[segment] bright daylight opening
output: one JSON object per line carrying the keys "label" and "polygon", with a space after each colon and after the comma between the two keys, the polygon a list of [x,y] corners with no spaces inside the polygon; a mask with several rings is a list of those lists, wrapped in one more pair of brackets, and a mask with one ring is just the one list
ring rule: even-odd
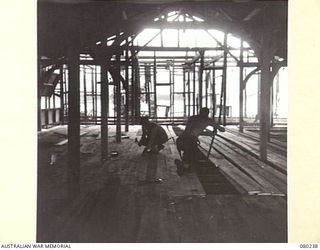
{"label": "bright daylight opening", "polygon": [[[205,49],[204,56],[205,63],[208,61],[214,61],[215,70],[204,70],[202,78],[205,82],[207,88],[203,94],[208,94],[208,100],[203,100],[203,105],[213,108],[213,99],[212,95],[215,94],[216,106],[216,114],[219,113],[219,105],[218,101],[221,96],[222,72],[219,68],[223,66],[224,60],[223,58],[225,37],[226,33],[220,30],[209,28],[211,29],[153,28],[146,28],[137,35],[133,41],[133,45],[142,48],[137,55],[139,59],[139,63],[143,73],[140,78],[142,98],[141,99],[141,110],[142,114],[150,115],[150,106],[148,98],[144,94],[148,91],[152,93],[156,92],[157,98],[157,103],[158,115],[165,115],[177,117],[184,115],[185,110],[194,109],[189,106],[196,104],[186,101],[187,97],[181,93],[186,90],[183,81],[189,81],[185,84],[189,85],[190,80],[184,79],[189,76],[184,75],[186,61],[190,60],[197,55],[200,49]],[[227,117],[239,117],[239,61],[241,50],[242,50],[243,63],[247,63],[248,66],[244,67],[244,78],[254,70],[253,63],[258,63],[258,60],[253,49],[247,41],[243,40],[241,45],[241,38],[233,34],[228,33],[226,39],[229,52],[227,55],[226,98]],[[288,90],[287,67],[280,69],[274,80],[273,93],[273,113],[275,118],[287,118],[288,113],[287,108],[287,104],[288,100],[287,95]],[[260,72],[258,71],[248,79],[244,92],[245,103],[244,114],[245,118],[257,119],[258,109],[258,99],[260,88]],[[179,13],[179,11],[173,11],[165,15],[163,15],[154,19],[155,22],[171,24],[198,22],[205,22],[201,18],[185,13]],[[162,82],[163,86],[157,86],[154,92],[153,77],[151,77],[149,83],[146,83],[145,68],[153,66],[154,56],[157,58],[157,63],[162,63],[166,64],[164,68],[158,67],[156,72],[158,84]],[[198,90],[190,86],[191,97],[194,91],[199,96]],[[213,92],[211,85],[214,80],[216,88]],[[195,77],[197,81],[200,75],[195,73]],[[168,67],[168,61],[172,62],[172,66]],[[167,83],[173,84],[173,86],[163,85]],[[150,76],[153,74],[152,69],[150,73]],[[281,57],[276,60],[281,61]]]}

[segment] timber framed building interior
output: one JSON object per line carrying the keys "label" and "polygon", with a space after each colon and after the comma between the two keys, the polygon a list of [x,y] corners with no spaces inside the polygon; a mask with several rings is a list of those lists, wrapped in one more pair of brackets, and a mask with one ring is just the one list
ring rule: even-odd
{"label": "timber framed building interior", "polygon": [[[37,242],[287,242],[287,1],[255,1],[251,0],[217,1],[152,1],[38,0],[38,161]],[[199,138],[199,164],[194,172],[178,177],[174,160],[179,157],[174,140],[182,132],[189,117],[197,114],[201,107],[209,107],[211,118],[226,128],[226,132],[217,134],[212,145],[210,126]],[[143,149],[134,142],[142,133],[139,121],[140,116],[147,116],[166,130],[169,138],[160,154],[141,155]]]}

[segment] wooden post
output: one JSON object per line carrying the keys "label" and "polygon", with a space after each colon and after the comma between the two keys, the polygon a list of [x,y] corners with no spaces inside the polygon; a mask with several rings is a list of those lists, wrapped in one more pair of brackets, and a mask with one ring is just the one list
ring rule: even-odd
{"label": "wooden post", "polygon": [[219,124],[221,124],[223,112],[223,104],[224,90],[224,86],[223,81],[221,85],[220,96],[220,100],[219,107],[220,105],[219,112]]}
{"label": "wooden post", "polygon": [[163,47],[163,30],[161,27],[160,32],[160,37],[161,47]]}
{"label": "wooden post", "polygon": [[157,88],[156,90],[157,82],[157,68],[156,55],[156,51],[154,51],[154,55],[153,68],[153,76],[154,92],[154,114],[156,118],[157,121]]}
{"label": "wooden post", "polygon": [[175,99],[174,94],[175,96],[175,68],[173,63],[172,70],[172,106],[171,115],[173,123],[174,123],[175,116],[174,111],[174,107]]}
{"label": "wooden post", "polygon": [[199,51],[200,55],[200,63],[198,75],[199,77],[198,84],[199,82],[199,96],[198,94],[199,101],[198,99],[199,105],[199,109],[203,108],[202,107],[203,95],[203,75],[204,59],[204,51],[202,50]]}
{"label": "wooden post", "polygon": [[[125,96],[125,131],[128,132],[129,130],[129,53],[128,49],[126,49],[125,56],[125,60],[126,64],[125,65],[125,79],[126,83]],[[127,45],[128,43],[128,38],[127,40]]]}
{"label": "wooden post", "polygon": [[255,120],[259,122],[260,124],[260,116],[261,116],[260,112],[261,96],[261,71],[258,78],[257,98],[257,116]]}
{"label": "wooden post", "polygon": [[[270,127],[271,129],[274,125],[274,121],[273,116],[274,114],[273,110],[274,104],[273,106],[274,97],[273,99],[274,90],[273,83],[272,79],[270,79],[271,83],[270,81]],[[270,141],[270,134],[268,137],[268,141]]]}
{"label": "wooden post", "polygon": [[[95,76],[94,80],[95,84],[94,83],[95,87],[94,91],[95,95],[94,93],[95,103],[95,122],[97,125],[97,121],[98,107],[98,101],[97,86],[98,82],[97,84],[97,66],[95,66],[94,71],[94,78]],[[101,68],[100,69],[101,71]],[[100,90],[101,92],[101,89]]]}
{"label": "wooden post", "polygon": [[87,99],[86,84],[86,72],[85,65],[83,65],[83,79],[84,95],[84,119],[86,123],[87,120]]}
{"label": "wooden post", "polygon": [[224,53],[223,70],[223,76],[222,80],[223,90],[223,125],[226,126],[226,104],[227,80],[227,58],[228,54],[227,45],[227,33],[225,33],[224,38]]}
{"label": "wooden post", "polygon": [[150,92],[151,76],[151,66],[147,64],[145,64],[144,67],[145,83],[145,91],[146,101],[148,106],[148,110],[149,116],[150,117],[152,112],[151,111],[151,103]]}
{"label": "wooden post", "polygon": [[52,122],[55,123],[56,121],[56,112],[55,109],[56,105],[55,101],[56,103],[55,99],[56,101],[55,94],[55,88],[53,91],[53,98],[52,96],[53,100],[53,105],[52,109],[53,107],[52,118]]}
{"label": "wooden post", "polygon": [[48,103],[48,98],[49,97],[45,96],[45,125],[47,126],[49,122],[48,111],[49,108]]}
{"label": "wooden post", "polygon": [[60,68],[60,104],[61,102],[60,109],[60,124],[64,124],[64,86],[63,69],[63,64]]}
{"label": "wooden post", "polygon": [[205,82],[205,107],[208,107],[208,89],[210,76],[210,72],[205,71],[205,77],[206,75]]}
{"label": "wooden post", "polygon": [[92,118],[95,119],[94,117],[96,117],[95,104],[95,93],[94,88],[95,90],[94,77],[94,68],[92,68],[91,71],[91,88],[92,104]]}
{"label": "wooden post", "polygon": [[185,93],[186,89],[186,82],[185,75],[186,73],[184,67],[183,70],[183,114],[185,118],[186,116],[186,97]]}
{"label": "wooden post", "polygon": [[261,83],[260,106],[260,157],[263,161],[267,160],[267,144],[269,136],[270,126],[270,109],[271,91],[270,86],[271,86],[270,82],[271,78],[270,69],[271,51],[265,45],[262,50],[261,63]]}
{"label": "wooden post", "polygon": [[191,113],[190,111],[191,107],[190,103],[191,99],[190,92],[190,83],[191,85],[190,80],[190,70],[188,70],[188,81],[187,79],[188,83],[188,117],[190,117],[190,113]]}
{"label": "wooden post", "polygon": [[136,69],[135,68],[136,66],[134,62],[135,58],[134,56],[132,59],[132,68],[131,73],[132,77],[131,94],[131,116],[133,119],[135,125],[136,122],[135,104],[135,91],[136,93],[135,87],[136,83],[135,74]]}
{"label": "wooden post", "polygon": [[136,121],[137,123],[140,116],[140,70],[139,65],[137,57],[135,61],[136,66],[135,71],[135,84],[136,82],[135,89],[135,107]]}
{"label": "wooden post", "polygon": [[116,93],[115,92],[116,96],[116,142],[121,142],[121,100],[121,96],[120,69],[120,53],[117,53],[116,56],[116,60],[115,77],[114,81]]}
{"label": "wooden post", "polygon": [[75,44],[71,44],[68,51],[68,113],[68,168],[67,173],[68,185],[69,197],[73,198],[79,193],[80,189],[80,79],[79,50]]}
{"label": "wooden post", "polygon": [[[37,105],[37,130],[40,131],[41,131],[42,126],[41,115],[41,70],[40,59],[38,59],[37,72]],[[39,52],[38,55],[39,57]]]}
{"label": "wooden post", "polygon": [[194,63],[193,70],[193,115],[197,114],[196,113],[196,109],[195,111],[196,106],[195,104],[196,100],[195,95],[195,80],[196,72],[195,74],[196,68],[195,64]]}
{"label": "wooden post", "polygon": [[108,158],[108,121],[107,116],[108,118],[109,102],[109,89],[107,72],[107,68],[106,63],[102,63],[104,64],[101,64],[101,85],[100,83],[101,89],[100,87],[101,95],[101,159],[103,160],[107,160]]}
{"label": "wooden post", "polygon": [[244,124],[243,113],[244,104],[243,102],[244,98],[243,93],[244,95],[243,70],[243,40],[241,39],[240,55],[240,59],[239,76],[239,132],[243,133],[243,128]]}
{"label": "wooden post", "polygon": [[215,117],[216,113],[216,92],[215,87],[216,89],[215,76],[215,63],[213,63],[212,78],[212,97],[213,113],[213,117]]}

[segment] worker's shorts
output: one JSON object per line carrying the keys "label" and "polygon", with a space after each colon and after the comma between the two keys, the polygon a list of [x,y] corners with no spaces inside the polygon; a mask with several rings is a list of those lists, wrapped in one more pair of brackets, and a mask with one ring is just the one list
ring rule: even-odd
{"label": "worker's shorts", "polygon": [[183,154],[182,159],[187,162],[191,162],[196,160],[196,156],[198,151],[198,146],[197,148],[198,142],[197,144],[198,140],[197,137],[186,133],[183,133],[177,138],[176,143],[176,144],[178,151],[183,151]]}

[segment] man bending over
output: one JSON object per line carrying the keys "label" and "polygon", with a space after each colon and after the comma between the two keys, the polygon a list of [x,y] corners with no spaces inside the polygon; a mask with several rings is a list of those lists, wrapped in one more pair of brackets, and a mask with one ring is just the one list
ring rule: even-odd
{"label": "man bending over", "polygon": [[209,108],[201,108],[199,115],[195,115],[190,117],[187,121],[185,131],[178,137],[176,141],[176,145],[180,155],[183,150],[182,161],[176,159],[175,162],[177,166],[177,171],[180,176],[186,171],[190,170],[190,167],[193,167],[197,160],[196,157],[198,150],[197,146],[198,142],[198,137],[204,129],[208,126],[213,126],[214,130],[218,130],[223,132],[226,130],[221,126],[217,124],[216,125],[214,120],[208,117],[209,113]]}

